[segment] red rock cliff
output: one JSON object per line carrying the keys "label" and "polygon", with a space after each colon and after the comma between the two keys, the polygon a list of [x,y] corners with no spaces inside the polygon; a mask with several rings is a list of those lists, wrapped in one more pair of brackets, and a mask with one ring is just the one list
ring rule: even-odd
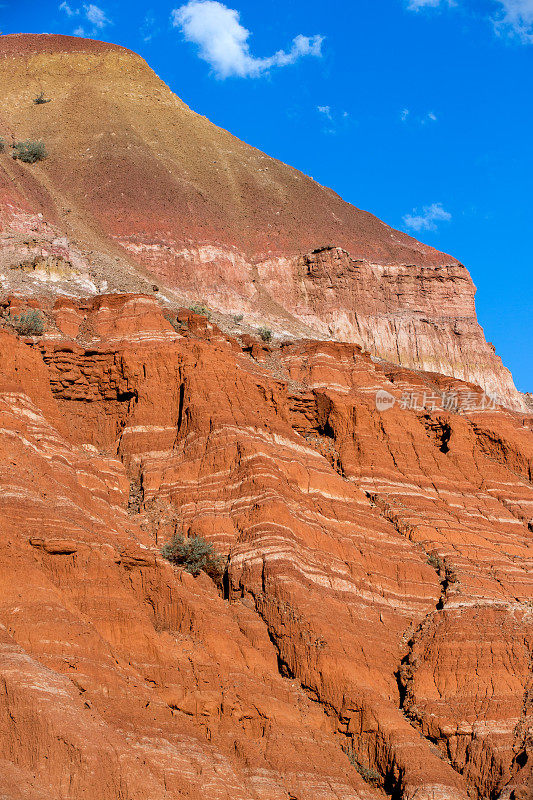
{"label": "red rock cliff", "polygon": [[[115,45],[53,35],[17,35],[0,37],[1,133],[9,147],[0,160],[1,277],[4,289],[38,293],[50,289],[80,293],[149,288],[155,277],[169,297],[204,301],[223,312],[242,315],[255,324],[270,324],[276,331],[355,342],[374,355],[407,367],[436,371],[479,384],[518,409],[524,407],[507,370],[486,341],[475,316],[473,284],[465,268],[457,260],[424,245],[350,205],[308,177],[246,145],[188,108],[163,84],[140,57]],[[9,158],[10,142],[30,138],[43,138],[50,157],[31,168]],[[51,102],[35,106],[33,99],[42,91]]]}
{"label": "red rock cliff", "polygon": [[[413,373],[376,362],[354,345],[307,341],[275,347],[225,336],[204,318],[183,312],[177,332],[151,297],[107,295],[89,302],[58,301],[43,337],[22,339],[0,331],[0,562],[0,793],[10,800],[233,798],[264,800],[369,800],[387,796],[404,800],[528,799],[532,774],[533,549],[531,536],[533,445],[531,418],[504,411],[429,412],[394,407],[378,413],[374,398],[379,388],[400,400],[404,392],[469,392],[473,388],[435,374]],[[159,550],[175,530],[207,537],[228,562],[222,594],[203,572],[197,579],[164,561]]]}

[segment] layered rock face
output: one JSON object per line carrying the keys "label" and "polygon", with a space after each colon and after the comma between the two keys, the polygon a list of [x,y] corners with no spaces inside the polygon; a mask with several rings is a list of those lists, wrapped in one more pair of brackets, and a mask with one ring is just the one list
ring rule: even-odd
{"label": "layered rock face", "polygon": [[[247,146],[186,107],[135,54],[115,46],[66,36],[0,36],[0,135],[6,142],[0,165],[0,797],[10,800],[394,800],[531,800],[533,789],[533,425],[531,411],[476,321],[473,282],[464,266],[347,204],[313,180]],[[169,564],[160,551],[175,534],[204,537],[225,562],[222,586]],[[31,166],[11,158],[11,144],[24,139],[43,139],[50,155]],[[23,336],[15,331],[27,311],[43,315],[44,335]],[[250,334],[267,323],[275,333],[271,345]],[[207,302],[213,320],[178,306]],[[497,392],[507,408],[492,403],[484,392]]]}
{"label": "layered rock face", "polygon": [[[0,276],[5,292],[86,294],[107,291],[148,291],[155,280],[168,299],[201,300],[224,313],[243,314],[253,325],[268,324],[280,333],[355,342],[374,355],[410,368],[432,370],[479,384],[518,410],[525,404],[477,322],[474,305],[474,287],[466,270],[457,260],[424,245],[350,205],[309,178],[253,149],[189,109],[163,84],[140,57],[120,47],[70,37],[15,35],[0,37],[1,135],[7,142],[6,152],[0,156],[0,218],[2,222]],[[25,139],[43,139],[50,153],[46,161],[29,166],[10,159],[10,144]],[[42,91],[49,102],[37,105],[32,102]]]}
{"label": "layered rock face", "polygon": [[[59,300],[50,313],[45,336],[25,339],[0,330],[0,505],[0,637],[0,795],[25,800],[236,798],[260,800],[368,800],[387,796],[409,800],[520,799],[531,797],[533,754],[533,487],[533,437],[531,415],[462,406],[462,413],[408,407],[405,396],[473,395],[475,387],[433,373],[411,372],[373,359],[354,344],[307,340],[273,347],[247,337],[232,338],[190,311],[169,322],[154,299],[139,295],[108,295],[87,301]],[[196,578],[164,561],[159,550],[175,531],[207,537],[226,560],[226,575],[220,592],[204,573]],[[396,400],[381,412],[375,407],[378,390]]]}

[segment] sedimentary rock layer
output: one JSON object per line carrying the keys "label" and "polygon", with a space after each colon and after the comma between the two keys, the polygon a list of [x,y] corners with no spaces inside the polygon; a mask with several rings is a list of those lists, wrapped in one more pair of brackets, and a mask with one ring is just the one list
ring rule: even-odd
{"label": "sedimentary rock layer", "polygon": [[[233,340],[203,318],[186,311],[169,321],[153,299],[136,294],[56,303],[44,337],[20,339],[6,329],[0,332],[0,557],[3,580],[0,586],[0,792],[11,798],[78,800],[82,798],[242,798],[248,800],[369,800],[387,795],[404,800],[528,797],[532,766],[533,545],[533,440],[531,416],[466,404],[466,397],[483,397],[480,389],[440,375],[409,371],[375,361],[353,344],[305,341],[272,347],[245,337]],[[159,550],[175,531],[205,536],[226,559],[226,576],[220,592],[204,573],[196,578],[164,561]],[[431,411],[428,398],[462,396],[462,409]],[[394,399],[393,406],[378,412],[375,394],[381,390]],[[416,394],[426,405],[404,402]]]}
{"label": "sedimentary rock layer", "polygon": [[[177,291],[187,300],[201,299],[224,313],[243,314],[255,324],[269,323],[276,331],[355,342],[373,354],[408,367],[436,371],[480,384],[516,408],[524,408],[523,401],[476,320],[473,284],[465,268],[454,258],[422,244],[351,205],[310,178],[248,146],[193,111],[169,90],[140,57],[120,47],[71,37],[18,35],[0,37],[1,135],[8,145],[0,158],[1,280],[5,291],[78,293],[150,289],[154,280],[168,292]],[[43,139],[50,154],[44,162],[28,166],[10,158],[10,144],[25,139]],[[32,101],[42,92],[50,102],[36,104]]]}

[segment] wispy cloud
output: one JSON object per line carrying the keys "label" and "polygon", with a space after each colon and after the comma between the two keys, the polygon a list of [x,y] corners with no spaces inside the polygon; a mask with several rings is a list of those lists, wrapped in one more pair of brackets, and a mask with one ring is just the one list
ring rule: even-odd
{"label": "wispy cloud", "polygon": [[497,0],[502,7],[500,14],[493,18],[493,23],[498,34],[510,34],[518,38],[525,43],[533,43],[533,0]]}
{"label": "wispy cloud", "polygon": [[438,222],[447,222],[452,219],[452,215],[444,209],[441,203],[434,203],[428,206],[424,206],[420,212],[415,208],[411,214],[406,214],[403,218],[404,225],[409,229],[415,231],[429,230],[433,231],[437,229]]}
{"label": "wispy cloud", "polygon": [[63,11],[68,15],[66,16],[71,17],[79,14],[81,10],[77,9],[73,9],[65,0],[59,5],[59,10]]}
{"label": "wispy cloud", "polygon": [[400,120],[405,123],[406,123],[411,121],[419,125],[424,125],[428,123],[436,122],[438,118],[434,111],[430,111],[421,116],[419,115],[413,115],[409,108],[403,108],[400,112]]}
{"label": "wispy cloud", "polygon": [[[500,35],[510,35],[525,43],[533,43],[533,0],[492,0],[493,7],[498,5],[498,11],[491,17],[487,14],[488,18],[492,21],[495,31]],[[425,9],[460,6],[459,0],[406,0],[408,10],[418,12]],[[469,4],[462,3],[463,7]]]}
{"label": "wispy cloud", "polygon": [[[73,7],[65,0],[59,6],[59,10],[63,11],[69,18],[75,18],[81,20],[91,26],[90,34],[95,35],[108,25],[113,24],[102,8],[94,4],[85,4],[80,7]],[[80,24],[72,33],[81,36],[85,35],[85,28]]]}
{"label": "wispy cloud", "polygon": [[280,50],[271,56],[263,58],[252,56],[249,43],[250,31],[241,25],[239,12],[226,6],[216,0],[192,0],[173,11],[171,17],[173,26],[180,29],[185,39],[197,45],[199,49],[199,56],[211,66],[218,77],[225,78],[232,76],[247,77],[257,77],[276,67],[281,67],[294,63],[303,56],[321,56],[322,36],[318,35],[311,36],[297,35],[288,51]]}
{"label": "wispy cloud", "polygon": [[455,0],[408,0],[407,8],[412,11],[418,11],[425,8],[434,8],[445,5],[451,6],[456,5]]}
{"label": "wispy cloud", "polygon": [[349,112],[345,110],[341,111],[334,109],[329,105],[317,105],[316,110],[323,119],[325,123],[324,132],[330,134],[337,134],[340,128],[345,128],[350,122],[350,116]]}
{"label": "wispy cloud", "polygon": [[142,25],[140,29],[140,32],[144,42],[149,42],[159,33],[159,29],[156,24],[156,20],[154,15],[152,12],[148,12],[145,17]]}
{"label": "wispy cloud", "polygon": [[99,7],[93,4],[85,5],[83,7],[87,21],[93,25],[97,29],[101,29],[110,23],[110,21],[103,10]]}

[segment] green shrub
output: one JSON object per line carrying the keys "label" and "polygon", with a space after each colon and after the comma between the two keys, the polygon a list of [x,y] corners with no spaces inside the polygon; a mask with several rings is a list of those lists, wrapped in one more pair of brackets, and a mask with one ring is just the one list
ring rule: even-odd
{"label": "green shrub", "polygon": [[42,314],[36,310],[29,310],[18,315],[10,314],[5,317],[8,324],[15,329],[18,334],[26,336],[32,335],[37,336],[43,335],[44,327],[44,319]]}
{"label": "green shrub", "polygon": [[234,323],[239,324],[243,321],[243,315],[241,314],[237,314],[233,316]]}
{"label": "green shrub", "polygon": [[382,782],[380,773],[373,769],[363,765],[358,761],[352,746],[342,748],[346,754],[351,764],[366,782],[375,787],[380,787]]}
{"label": "green shrub", "polygon": [[166,318],[177,332],[179,332],[183,329],[184,325],[177,318],[177,316],[173,316],[169,315],[170,316],[166,316]]}
{"label": "green shrub", "polygon": [[431,553],[427,559],[427,563],[431,566],[437,571],[441,571],[445,566],[444,561],[435,553]]}
{"label": "green shrub", "polygon": [[50,102],[50,99],[46,99],[44,95],[44,92],[41,91],[39,95],[35,98],[33,99],[33,103],[37,105],[48,103]]}
{"label": "green shrub", "polygon": [[13,145],[13,158],[24,162],[25,163],[33,163],[45,159],[47,156],[46,147],[42,141],[25,140],[27,141],[18,142]]}
{"label": "green shrub", "polygon": [[185,538],[180,534],[175,534],[171,541],[162,548],[162,555],[175,565],[180,566],[196,577],[203,570],[220,588],[224,572],[224,562],[216,552],[212,544],[199,535]]}
{"label": "green shrub", "polygon": [[5,151],[5,141],[1,136],[0,138],[0,153],[4,153]]}
{"label": "green shrub", "polygon": [[263,341],[268,342],[272,341],[272,331],[269,329],[265,327],[261,327],[258,331],[259,335]]}
{"label": "green shrub", "polygon": [[211,312],[209,310],[206,305],[198,302],[195,302],[189,306],[189,310],[196,314],[204,316],[209,320],[211,316]]}

